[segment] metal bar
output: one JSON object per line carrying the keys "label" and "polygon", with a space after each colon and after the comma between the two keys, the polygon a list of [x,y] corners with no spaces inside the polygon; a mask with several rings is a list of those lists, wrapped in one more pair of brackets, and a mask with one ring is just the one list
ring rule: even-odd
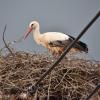
{"label": "metal bar", "polygon": [[67,48],[65,50],[58,59],[58,60],[55,61],[50,67],[40,78],[33,86],[29,87],[29,88],[28,90],[29,94],[34,95],[34,94],[36,91],[38,87],[38,86],[43,79],[55,68],[64,57],[70,50],[77,41],[81,38],[92,25],[100,16],[100,10],[93,18],[86,26],[81,32],[76,39],[72,41],[73,42],[68,45],[69,46],[64,47]]}
{"label": "metal bar", "polygon": [[86,100],[90,100],[90,99],[100,88],[100,82],[93,91],[86,99]]}

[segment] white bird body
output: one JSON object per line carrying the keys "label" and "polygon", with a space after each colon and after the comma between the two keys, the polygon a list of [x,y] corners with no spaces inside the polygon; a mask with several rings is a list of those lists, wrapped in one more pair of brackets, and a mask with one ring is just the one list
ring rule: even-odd
{"label": "white bird body", "polygon": [[43,34],[43,38],[48,39],[46,40],[50,42],[51,41],[62,40],[60,41],[67,40],[69,39],[69,36],[64,34],[65,33],[55,32],[48,32]]}
{"label": "white bird body", "polygon": [[[25,37],[26,38],[31,31],[33,31],[33,35],[34,39],[36,42],[36,43],[41,45],[49,49],[49,51],[50,51],[54,54],[61,54],[64,50],[64,48],[65,46],[70,44],[70,41],[71,43],[73,39],[74,41],[74,37],[67,35],[63,33],[57,32],[50,32],[42,33],[41,35],[40,31],[40,27],[38,22],[34,21],[32,21],[29,25],[29,30]],[[73,51],[83,51],[87,52],[88,50],[87,45],[84,43],[80,41],[78,41],[75,46],[70,50]]]}
{"label": "white bird body", "polygon": [[40,34],[42,33],[39,33],[35,32],[37,33],[33,32],[33,37],[36,42],[36,43],[40,44],[44,44],[46,42],[50,43],[51,42],[58,40],[65,41],[63,40],[68,40],[69,38],[69,36],[64,34],[65,33],[55,32],[48,32],[44,33]]}

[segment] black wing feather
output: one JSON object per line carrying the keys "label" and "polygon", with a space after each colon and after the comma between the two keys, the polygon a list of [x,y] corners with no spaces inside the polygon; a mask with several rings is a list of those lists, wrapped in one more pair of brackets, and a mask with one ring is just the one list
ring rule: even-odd
{"label": "black wing feather", "polygon": [[[69,37],[69,40],[65,40],[61,41],[61,40],[52,41],[48,44],[52,47],[65,47],[65,46],[70,44],[74,39],[75,41],[75,38],[69,35],[70,39]],[[86,44],[80,41],[78,41],[78,43],[77,41],[73,47],[74,48],[76,48],[80,50],[81,51],[88,52],[88,48]]]}

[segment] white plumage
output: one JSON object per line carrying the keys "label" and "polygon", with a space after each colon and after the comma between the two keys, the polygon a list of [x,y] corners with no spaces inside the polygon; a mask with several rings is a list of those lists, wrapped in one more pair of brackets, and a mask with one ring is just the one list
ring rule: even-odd
{"label": "white plumage", "polygon": [[48,41],[54,41],[59,40],[63,41],[64,40],[68,40],[69,38],[69,36],[64,34],[65,33],[55,32],[48,32],[43,34],[43,38],[48,39]]}

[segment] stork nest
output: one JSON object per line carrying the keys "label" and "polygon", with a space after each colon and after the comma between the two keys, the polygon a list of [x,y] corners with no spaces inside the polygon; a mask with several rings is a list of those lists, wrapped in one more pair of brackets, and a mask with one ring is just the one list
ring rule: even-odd
{"label": "stork nest", "polygon": [[[65,100],[84,100],[94,89],[99,82],[100,84],[100,62],[88,60],[80,59],[70,59],[64,58],[60,63],[59,65],[54,68],[50,74],[48,74],[46,78],[40,83],[39,88],[37,91],[37,93],[38,97],[43,96],[48,96],[53,95],[62,96],[62,99]],[[41,75],[45,73],[49,68],[51,64],[55,62],[55,60],[54,59],[43,54],[33,54],[22,52],[18,52],[14,54],[14,58],[11,54],[9,54],[6,56],[1,56],[0,58],[0,96],[2,96],[1,94],[6,95],[10,95],[14,94],[18,95],[23,92],[27,91],[28,87],[35,83],[40,79]]]}

